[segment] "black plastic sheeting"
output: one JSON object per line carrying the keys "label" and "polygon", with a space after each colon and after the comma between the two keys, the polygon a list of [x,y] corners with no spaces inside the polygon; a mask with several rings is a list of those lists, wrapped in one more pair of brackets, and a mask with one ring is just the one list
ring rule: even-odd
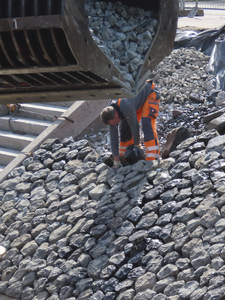
{"label": "black plastic sheeting", "polygon": [[187,31],[177,30],[177,33],[175,39],[174,45],[174,49],[177,49],[183,47],[194,47],[202,52],[206,55],[210,56],[215,45],[215,40],[219,38],[221,35],[225,35],[225,25],[217,29],[210,29],[203,31],[199,33],[195,31]]}
{"label": "black plastic sheeting", "polygon": [[217,29],[210,29],[203,31],[199,33],[195,31],[184,31],[178,30],[175,39],[174,45],[174,49],[178,49],[182,47],[194,47],[198,50],[202,52],[206,55],[211,56],[207,68],[207,72],[215,75],[215,79],[213,83],[214,86],[217,91],[225,90],[225,25]]}
{"label": "black plastic sheeting", "polygon": [[215,45],[212,51],[209,62],[207,66],[207,69],[208,73],[211,73],[215,75],[215,89],[218,90],[225,90],[225,37],[220,36],[215,42]]}

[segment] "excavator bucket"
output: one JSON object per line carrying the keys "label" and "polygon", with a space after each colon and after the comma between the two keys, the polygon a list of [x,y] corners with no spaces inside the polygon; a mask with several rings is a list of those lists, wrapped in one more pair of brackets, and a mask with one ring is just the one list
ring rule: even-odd
{"label": "excavator bucket", "polygon": [[[146,79],[151,78],[151,72],[172,50],[177,27],[178,7],[178,0],[133,0],[109,1],[105,0],[101,2],[92,0],[0,0],[0,104],[34,102],[59,102],[79,100],[89,100],[108,99],[124,97],[134,97],[141,89]],[[130,62],[136,60],[134,48],[130,49],[130,45],[136,46],[137,41],[133,39],[133,44],[127,40],[135,35],[137,39],[143,38],[151,40],[151,44],[144,45],[145,50],[141,55],[138,47],[138,66],[134,71]],[[114,50],[114,57],[109,54],[104,42],[107,27],[110,23],[115,33]],[[124,15],[125,10],[129,22],[132,21],[130,28],[131,32],[126,31],[124,23],[115,18],[120,12]],[[140,27],[139,23],[134,26],[136,22],[135,15],[129,16],[134,10],[138,19],[142,13],[145,17]],[[123,52],[119,52],[115,47],[125,45]],[[152,24],[156,26],[154,34],[150,31],[149,26],[154,27]],[[155,21],[149,25],[150,19]],[[134,27],[140,31],[135,33]]]}

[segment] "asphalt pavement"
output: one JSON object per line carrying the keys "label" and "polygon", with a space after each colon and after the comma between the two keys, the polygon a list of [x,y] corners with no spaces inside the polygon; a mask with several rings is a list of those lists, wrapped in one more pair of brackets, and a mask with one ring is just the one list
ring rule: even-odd
{"label": "asphalt pavement", "polygon": [[178,17],[178,26],[176,26],[180,29],[193,30],[199,30],[216,29],[225,26],[225,10],[221,10],[203,9],[204,15],[202,16],[196,16],[192,18],[190,18],[187,16]]}

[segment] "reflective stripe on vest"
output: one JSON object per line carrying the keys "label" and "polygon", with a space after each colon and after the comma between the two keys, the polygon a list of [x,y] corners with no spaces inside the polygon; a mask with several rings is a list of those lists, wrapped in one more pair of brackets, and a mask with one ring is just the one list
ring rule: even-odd
{"label": "reflective stripe on vest", "polygon": [[118,147],[122,150],[126,149],[124,150],[126,150],[127,146],[121,147],[123,146]]}
{"label": "reflective stripe on vest", "polygon": [[146,147],[146,150],[149,151],[159,150],[159,146],[155,145],[157,146],[154,146]]}
{"label": "reflective stripe on vest", "polygon": [[146,158],[150,157],[155,158],[159,158],[159,154],[150,153],[146,152]]}

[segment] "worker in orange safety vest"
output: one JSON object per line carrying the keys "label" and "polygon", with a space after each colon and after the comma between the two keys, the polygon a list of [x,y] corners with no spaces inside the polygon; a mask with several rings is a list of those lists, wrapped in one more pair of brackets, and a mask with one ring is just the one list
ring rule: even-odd
{"label": "worker in orange safety vest", "polygon": [[[120,157],[124,155],[128,146],[132,145],[136,156],[139,156],[143,149],[140,144],[139,123],[142,120],[142,128],[144,135],[144,141],[146,156],[145,160],[154,160],[159,158],[159,154],[160,152],[158,138],[156,127],[156,120],[159,111],[160,97],[159,92],[152,81],[147,81],[139,94],[133,98],[123,98],[111,100],[108,106],[103,109],[100,116],[104,124],[110,125],[110,131],[111,147],[114,160],[114,168],[117,168],[121,166]],[[120,123],[120,142],[119,139],[118,124]]]}

